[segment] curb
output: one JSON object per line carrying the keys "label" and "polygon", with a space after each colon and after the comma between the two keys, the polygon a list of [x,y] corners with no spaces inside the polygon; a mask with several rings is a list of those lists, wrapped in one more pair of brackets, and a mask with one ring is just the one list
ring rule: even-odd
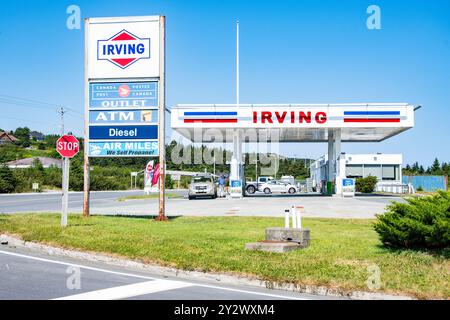
{"label": "curb", "polygon": [[138,271],[142,271],[149,272],[162,277],[173,277],[185,280],[191,280],[204,281],[215,284],[251,286],[255,287],[316,295],[321,295],[339,298],[348,298],[352,300],[412,300],[416,298],[408,296],[394,295],[385,294],[377,292],[349,291],[324,287],[305,285],[298,285],[287,283],[278,283],[271,281],[259,280],[255,278],[243,277],[222,273],[211,273],[196,271],[188,271],[169,267],[165,267],[154,264],[147,264],[136,261],[119,258],[102,254],[65,249],[50,246],[34,242],[28,242],[13,236],[2,234],[0,236],[2,244],[12,246],[33,249],[47,255],[73,258],[91,262],[95,262],[106,263],[112,266],[133,268]]}

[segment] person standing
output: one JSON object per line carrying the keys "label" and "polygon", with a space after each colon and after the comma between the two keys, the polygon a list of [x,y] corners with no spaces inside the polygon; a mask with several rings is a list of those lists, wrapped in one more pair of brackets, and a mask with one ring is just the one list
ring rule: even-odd
{"label": "person standing", "polygon": [[221,175],[219,179],[219,197],[224,197],[224,191],[225,179],[223,175]]}

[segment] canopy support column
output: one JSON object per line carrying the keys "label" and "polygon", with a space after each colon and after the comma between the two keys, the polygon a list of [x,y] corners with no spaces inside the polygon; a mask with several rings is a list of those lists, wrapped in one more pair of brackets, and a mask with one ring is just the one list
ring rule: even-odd
{"label": "canopy support column", "polygon": [[335,148],[334,153],[335,165],[334,163],[335,173],[334,179],[335,181],[335,193],[339,195],[343,194],[342,193],[342,180],[343,176],[341,175],[345,174],[345,167],[343,171],[342,169],[341,171],[341,163],[340,159],[341,151],[341,129],[335,129],[334,136],[334,140],[335,140],[334,144]]}
{"label": "canopy support column", "polygon": [[242,139],[240,130],[233,131],[233,151],[230,164],[230,193],[231,197],[243,197],[243,187],[242,166]]}
{"label": "canopy support column", "polygon": [[334,170],[334,155],[335,149],[334,134],[334,130],[330,128],[329,130],[328,128],[328,163],[327,182],[326,191],[327,195],[331,196],[333,193]]}

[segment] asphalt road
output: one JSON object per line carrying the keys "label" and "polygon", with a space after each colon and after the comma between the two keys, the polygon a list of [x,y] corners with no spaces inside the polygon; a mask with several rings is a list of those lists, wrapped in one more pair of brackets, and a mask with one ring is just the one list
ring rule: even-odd
{"label": "asphalt road", "polygon": [[[300,205],[304,207],[303,217],[311,217],[356,218],[373,218],[375,214],[384,212],[385,207],[392,201],[403,201],[403,198],[388,196],[358,196],[354,198],[328,197],[317,195],[274,195],[270,196],[260,195],[238,199],[207,199],[187,200],[186,195],[186,190],[171,191],[169,193],[176,193],[185,197],[178,199],[166,199],[166,213],[170,216],[188,215],[193,216],[220,216],[229,215],[252,216],[270,216],[283,217],[285,209],[289,208],[293,205]],[[155,215],[158,211],[158,199],[117,201],[118,198],[133,195],[142,195],[144,191],[112,191],[110,192],[92,192],[90,205],[92,214],[122,215]],[[0,213],[41,212],[61,212],[61,193],[42,193],[40,194],[22,194],[0,195]],[[82,213],[83,194],[79,192],[72,192],[69,196],[69,212],[76,213]]]}
{"label": "asphalt road", "polygon": [[[358,196],[354,198],[328,197],[317,195],[273,195],[269,196],[259,195],[237,199],[204,199],[188,200],[186,196],[186,190],[169,191],[184,196],[179,199],[166,199],[166,214],[170,216],[186,215],[191,216],[227,216],[231,215],[250,216],[261,216],[284,217],[284,210],[294,205],[304,207],[302,215],[306,217],[354,218],[372,218],[378,213],[383,213],[386,206],[392,201],[405,201],[401,198],[390,196]],[[117,201],[118,198],[133,195],[142,195],[144,191],[111,191],[107,192],[91,192],[91,213],[103,215],[155,215],[158,211],[158,199]],[[61,212],[61,193],[42,193],[40,194],[22,194],[0,195],[0,213],[11,214],[25,212]],[[81,213],[83,206],[83,192],[71,192],[69,196],[69,213]]]}
{"label": "asphalt road", "polygon": [[332,299],[326,296],[320,296],[245,286],[224,286],[216,283],[165,278],[129,268],[120,268],[101,263],[94,263],[66,257],[49,255],[33,249],[12,247],[3,244],[0,248],[0,300],[30,299],[35,300],[61,299],[78,300],[117,300],[121,299],[176,300],[261,300],[294,299],[303,300]]}
{"label": "asphalt road", "polygon": [[[58,192],[52,192],[50,193],[38,193],[16,194],[0,194],[0,212],[3,213],[26,212],[46,212],[61,211],[61,206],[62,194]],[[91,192],[91,205],[94,207],[110,207],[112,203],[115,205],[119,205],[117,199],[123,197],[134,195],[143,195],[143,191],[106,191],[104,192]],[[81,212],[83,205],[83,192],[69,192],[69,212]]]}

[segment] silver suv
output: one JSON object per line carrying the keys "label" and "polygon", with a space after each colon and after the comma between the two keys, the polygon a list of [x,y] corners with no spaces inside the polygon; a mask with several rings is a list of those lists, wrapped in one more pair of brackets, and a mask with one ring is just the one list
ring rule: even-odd
{"label": "silver suv", "polygon": [[213,176],[208,174],[198,174],[193,176],[191,182],[189,186],[188,196],[189,200],[195,199],[197,197],[206,197],[217,198],[217,188]]}

